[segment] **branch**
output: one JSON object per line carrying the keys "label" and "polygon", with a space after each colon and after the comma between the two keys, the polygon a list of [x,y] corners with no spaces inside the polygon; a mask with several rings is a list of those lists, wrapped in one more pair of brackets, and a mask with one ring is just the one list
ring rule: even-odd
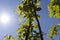
{"label": "branch", "polygon": [[35,12],[35,17],[38,25],[40,36],[41,40],[45,40],[43,38],[43,34],[41,28],[39,21],[37,17],[36,10]]}
{"label": "branch", "polygon": [[26,33],[26,37],[25,40],[28,40],[29,34],[30,29],[32,25],[31,22],[32,24],[31,19],[31,15],[29,15],[29,26]]}

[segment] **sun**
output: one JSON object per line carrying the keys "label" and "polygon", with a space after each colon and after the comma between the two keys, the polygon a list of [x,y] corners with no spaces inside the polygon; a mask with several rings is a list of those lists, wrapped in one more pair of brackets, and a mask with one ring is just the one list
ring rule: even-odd
{"label": "sun", "polygon": [[10,20],[10,18],[8,14],[2,14],[0,17],[0,19],[1,23],[6,24],[8,24]]}

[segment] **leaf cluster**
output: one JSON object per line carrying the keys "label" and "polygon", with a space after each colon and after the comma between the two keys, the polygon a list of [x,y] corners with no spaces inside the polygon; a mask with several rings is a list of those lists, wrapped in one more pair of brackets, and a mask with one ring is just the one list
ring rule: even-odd
{"label": "leaf cluster", "polygon": [[58,25],[54,25],[50,27],[49,32],[48,34],[47,34],[49,38],[54,37],[56,37],[57,36],[59,32],[58,32],[60,29],[60,24],[56,24]]}
{"label": "leaf cluster", "polygon": [[50,0],[50,3],[48,5],[49,16],[50,18],[53,17],[60,18],[60,0]]}
{"label": "leaf cluster", "polygon": [[11,36],[12,35],[7,35],[5,36],[4,36],[2,40],[15,40],[17,39]]}

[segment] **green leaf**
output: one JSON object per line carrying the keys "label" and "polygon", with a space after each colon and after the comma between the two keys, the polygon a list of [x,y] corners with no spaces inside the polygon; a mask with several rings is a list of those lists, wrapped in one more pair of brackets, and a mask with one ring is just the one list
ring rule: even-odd
{"label": "green leaf", "polygon": [[22,22],[22,16],[20,14],[19,19],[19,21]]}
{"label": "green leaf", "polygon": [[49,17],[52,18],[54,15],[54,13],[49,13]]}

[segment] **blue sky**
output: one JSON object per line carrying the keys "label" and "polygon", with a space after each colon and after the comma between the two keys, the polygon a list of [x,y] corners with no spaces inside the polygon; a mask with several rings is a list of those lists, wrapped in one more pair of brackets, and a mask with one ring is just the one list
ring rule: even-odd
{"label": "blue sky", "polygon": [[[9,24],[5,25],[1,23],[0,24],[0,40],[1,40],[4,35],[9,34],[13,36],[13,37],[17,37],[16,29],[18,29],[20,22],[18,20],[18,14],[14,13],[14,9],[15,11],[17,4],[18,6],[19,0],[0,0],[0,17],[2,13],[3,15],[3,12],[6,12],[6,14],[9,14],[11,18],[9,19],[11,19]],[[41,0],[41,5],[39,6],[43,9],[41,11],[37,12],[40,16],[40,20],[42,31],[45,33],[47,33],[50,27],[50,26],[60,23],[59,19],[60,21],[60,19],[53,18],[49,18],[48,13],[47,6],[49,2],[49,0]],[[49,39],[45,36],[44,35],[44,40],[51,40]],[[59,40],[59,36],[60,38],[59,34],[56,39],[55,37],[55,40]],[[20,1],[21,3],[21,0]]]}

